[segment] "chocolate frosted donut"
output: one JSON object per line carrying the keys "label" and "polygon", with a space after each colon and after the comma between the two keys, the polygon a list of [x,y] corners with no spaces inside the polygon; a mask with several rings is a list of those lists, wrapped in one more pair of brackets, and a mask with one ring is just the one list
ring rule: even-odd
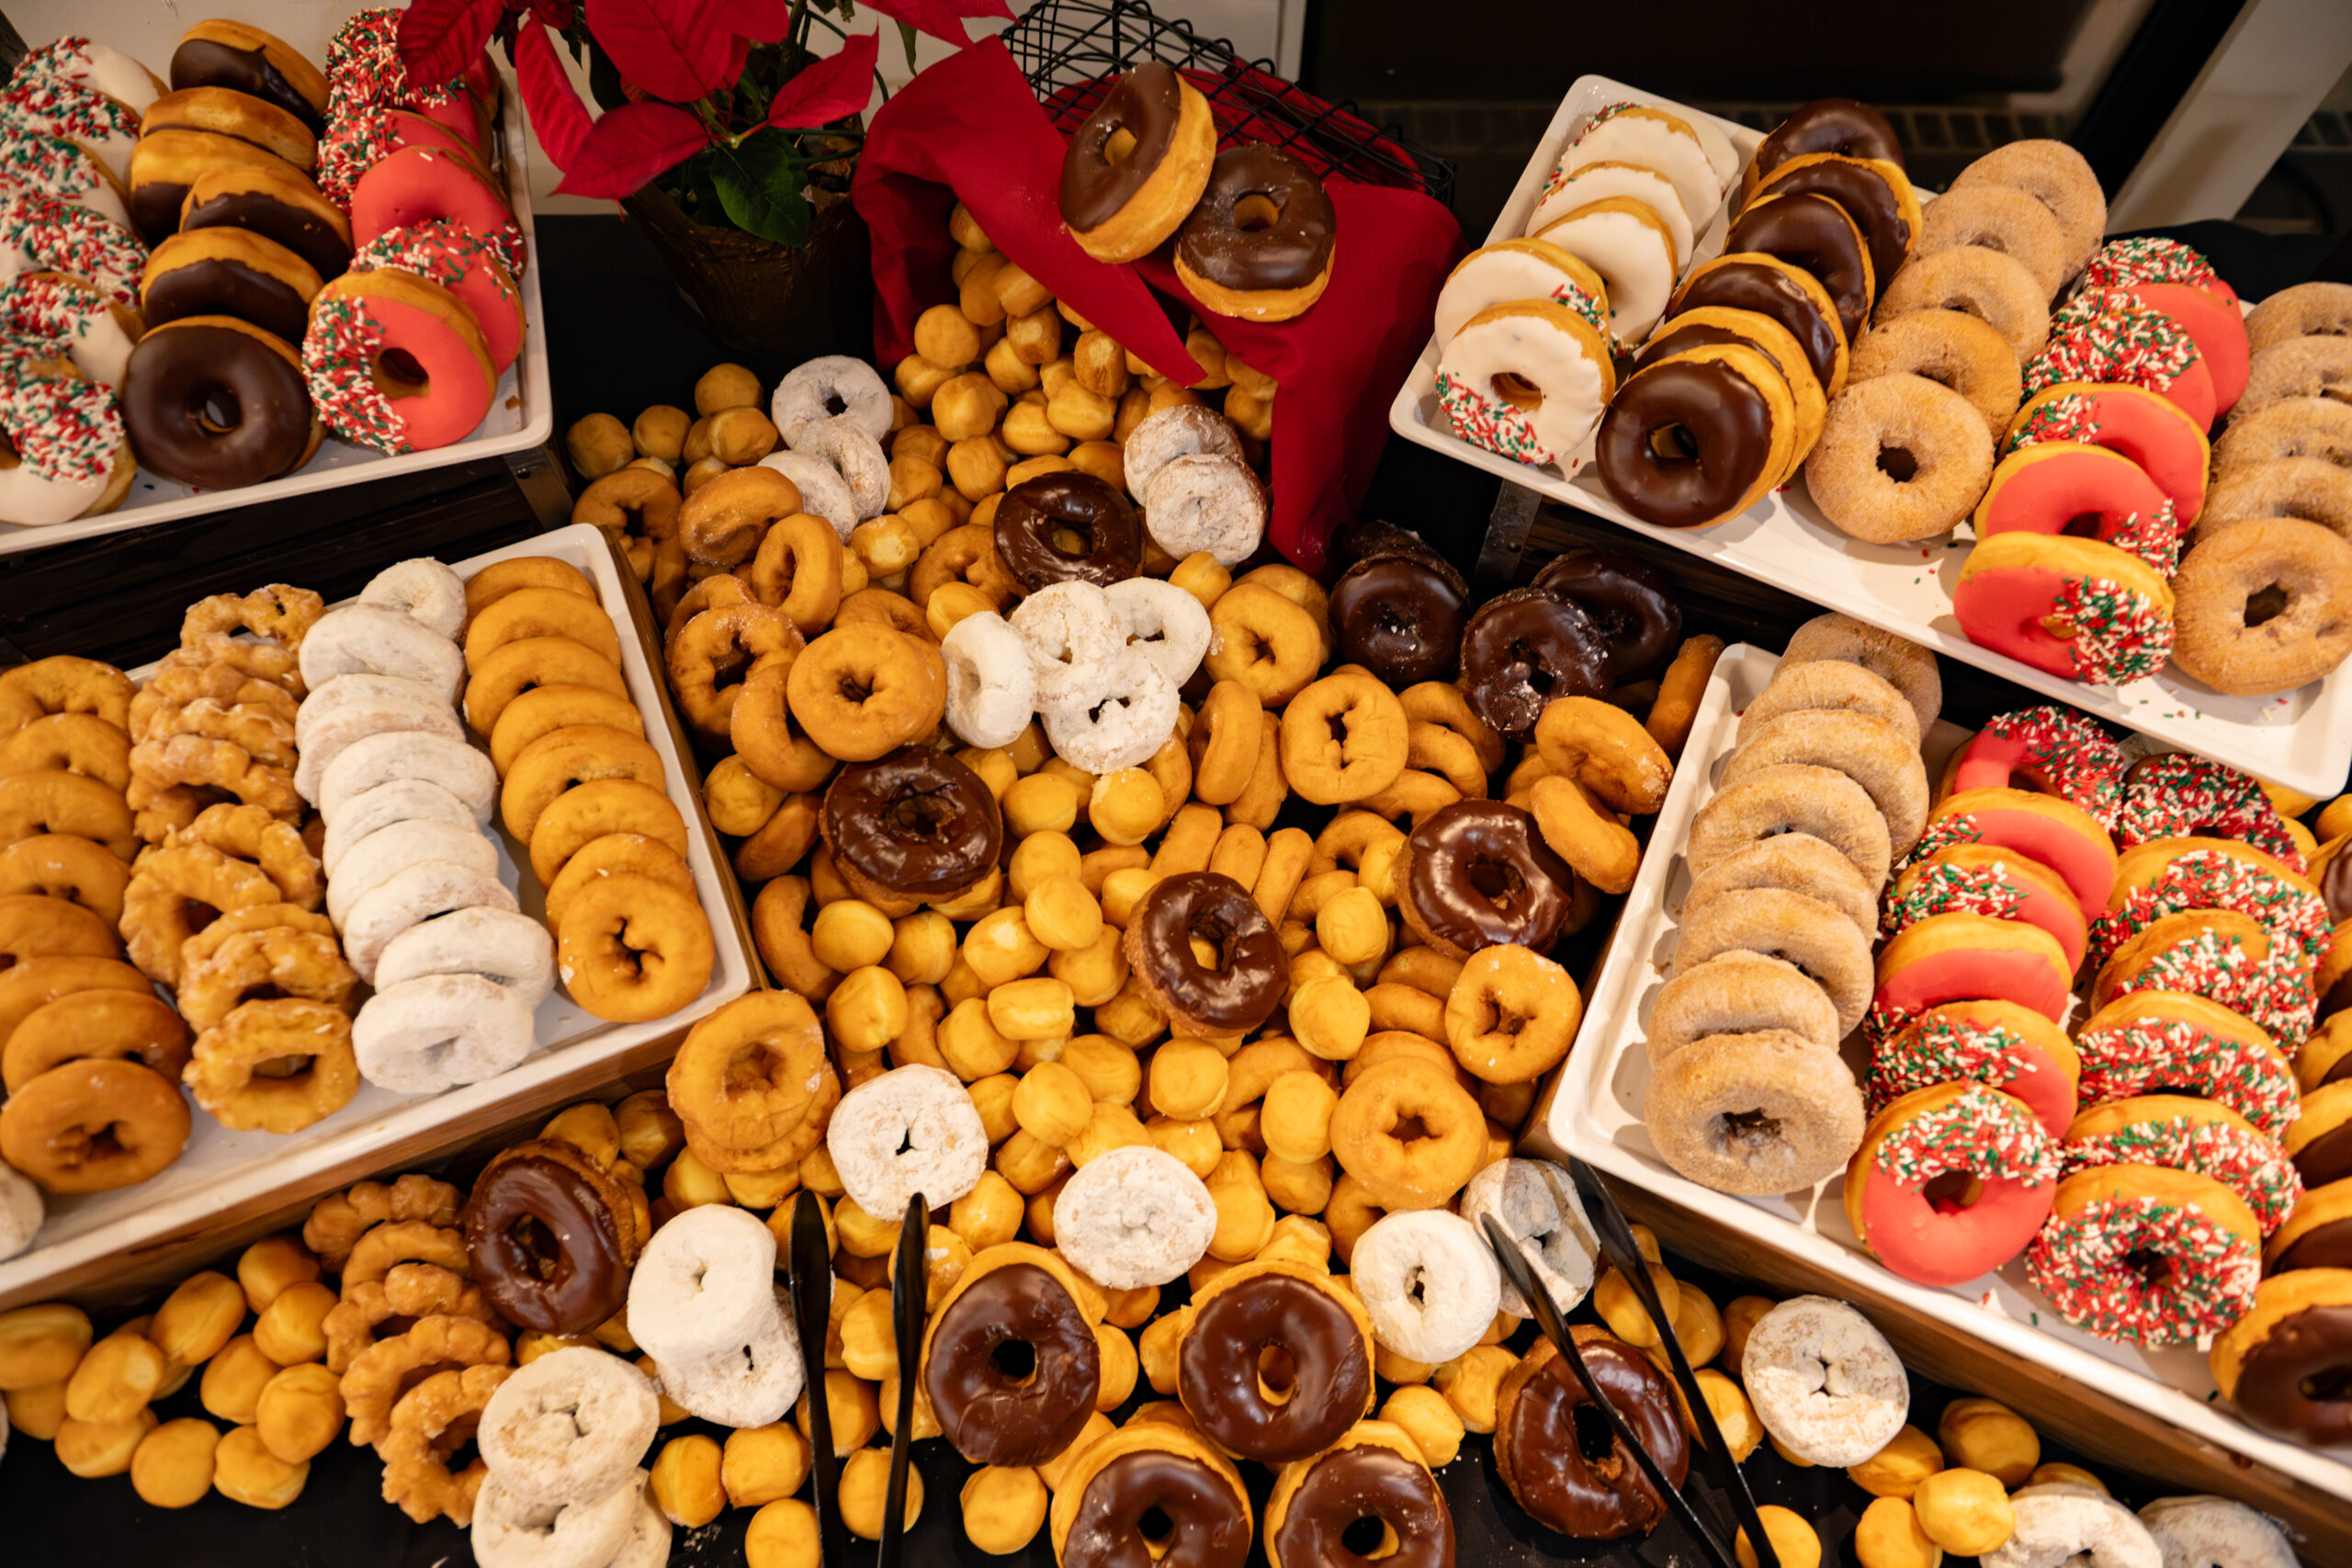
{"label": "chocolate frosted donut", "polygon": [[990,790],[969,767],[953,756],[908,747],[868,763],[844,764],[827,792],[819,821],[823,838],[844,878],[890,895],[929,899],[950,897],[983,880],[997,865],[1003,837],[1002,818]]}
{"label": "chocolate frosted donut", "polygon": [[[1274,928],[1239,881],[1219,873],[1197,872],[1163,876],[1135,906],[1125,934],[1125,953],[1136,975],[1180,1032],[1208,1035],[1236,1035],[1258,1028],[1280,1005],[1288,987],[1288,966]],[[1204,966],[1192,948],[1196,938],[1217,949],[1217,964]]]}
{"label": "chocolate frosted donut", "polygon": [[1043,1463],[1070,1445],[1094,1411],[1101,1373],[1100,1348],[1091,1327],[1064,1284],[1045,1268],[1027,1262],[1006,1262],[989,1269],[944,1306],[932,1330],[923,1382],[947,1440],[973,1463],[1023,1466]]}
{"label": "chocolate frosted donut", "polygon": [[1610,646],[1583,608],[1544,591],[1530,588],[1510,591],[1480,606],[1471,616],[1463,635],[1460,660],[1465,694],[1481,719],[1507,737],[1530,732],[1544,706],[1553,699],[1572,695],[1599,696],[1608,689]]}
{"label": "chocolate frosted donut", "polygon": [[1516,943],[1544,953],[1554,942],[1569,909],[1574,884],[1570,868],[1542,840],[1528,812],[1502,801],[1468,798],[1445,807],[1425,818],[1408,837],[1397,868],[1407,921],[1430,946],[1459,959],[1491,944]]}
{"label": "chocolate frosted donut", "polygon": [[1306,1458],[1330,1446],[1363,1415],[1373,1387],[1370,1346],[1363,1325],[1328,1290],[1290,1273],[1269,1271],[1250,1275],[1209,1293],[1196,1303],[1178,1349],[1178,1393],[1203,1435],[1231,1452],[1274,1465]]}
{"label": "chocolate frosted donut", "polygon": [[1682,620],[1672,583],[1662,572],[1631,558],[1609,552],[1579,550],[1556,558],[1539,571],[1532,586],[1577,604],[1589,616],[1610,647],[1609,679],[1614,687],[1636,682],[1664,667],[1679,645]]}
{"label": "chocolate frosted donut", "polygon": [[1837,203],[1860,231],[1871,257],[1875,290],[1882,293],[1906,257],[1914,231],[1899,196],[1886,176],[1868,163],[1836,153],[1807,154],[1804,162],[1793,161],[1760,187],[1758,195],[1815,194]]}
{"label": "chocolate frosted donut", "polygon": [[1832,152],[1862,159],[1883,159],[1905,167],[1905,158],[1899,140],[1885,117],[1872,107],[1849,98],[1832,97],[1815,100],[1797,108],[1759,144],[1751,164],[1758,179],[1792,158],[1808,153]]}
{"label": "chocolate frosted donut", "polygon": [[1458,573],[1431,552],[1378,554],[1359,560],[1343,571],[1329,592],[1329,608],[1340,661],[1363,665],[1392,688],[1451,677],[1456,668],[1467,609],[1468,592]]}
{"label": "chocolate frosted donut", "polygon": [[1838,376],[1847,353],[1834,303],[1825,310],[1796,278],[1762,261],[1719,261],[1691,275],[1668,306],[1668,319],[1704,305],[1757,311],[1779,322],[1797,339],[1825,393],[1833,396],[1843,386]]}
{"label": "chocolate frosted donut", "polygon": [[1331,265],[1335,220],[1330,202],[1317,176],[1296,158],[1274,147],[1252,142],[1217,154],[1203,197],[1178,231],[1174,258],[1181,281],[1213,309],[1265,319],[1283,319],[1305,310],[1305,302],[1284,301],[1286,308],[1266,309],[1261,296],[1318,294]]}
{"label": "chocolate frosted donut", "polygon": [[159,474],[202,489],[225,490],[273,479],[302,462],[312,449],[314,423],[310,395],[296,352],[283,340],[227,316],[184,317],[150,331],[130,352],[121,389],[122,412],[130,440],[142,463]]}
{"label": "chocolate frosted donut", "polygon": [[[1495,1443],[1497,1467],[1517,1503],[1542,1524],[1580,1540],[1608,1540],[1648,1531],[1664,1518],[1667,1506],[1634,1459],[1611,1434],[1605,1455],[1589,1459],[1575,1410],[1590,1398],[1547,1339],[1542,1340],[1505,1376],[1498,1393]],[[1679,1487],[1688,1475],[1689,1450],[1668,1382],[1639,1351],[1595,1327],[1578,1325],[1570,1330],[1597,1385],[1674,1485]]]}
{"label": "chocolate frosted donut", "polygon": [[2218,1337],[2211,1354],[2216,1381],[2242,1416],[2258,1428],[2327,1448],[2352,1442],[2352,1276],[2332,1270],[2299,1269],[2264,1279],[2250,1312]]}
{"label": "chocolate frosted donut", "polygon": [[[1098,229],[1136,198],[1173,147],[1182,107],[1181,80],[1167,62],[1148,59],[1117,81],[1073,136],[1062,167],[1058,189],[1059,213],[1073,231]],[[1113,138],[1123,130],[1132,140],[1132,150],[1114,162],[1108,153]]]}
{"label": "chocolate frosted donut", "polygon": [[571,1145],[536,1139],[500,1154],[474,1182],[460,1220],[472,1273],[502,1316],[522,1327],[555,1335],[584,1334],[614,1317],[625,1306],[638,1238],[632,1207],[616,1181],[593,1167]]}
{"label": "chocolate frosted donut", "polygon": [[1856,340],[1868,319],[1874,296],[1873,270],[1859,228],[1839,205],[1826,196],[1805,193],[1781,195],[1768,191],[1735,220],[1724,241],[1725,254],[1748,253],[1774,255],[1812,274],[1830,294],[1849,344]]}
{"label": "chocolate frosted donut", "polygon": [[254,29],[211,21],[192,28],[177,46],[167,68],[170,85],[175,92],[209,85],[244,93],[288,112],[315,134],[324,132],[323,87],[312,86],[317,97],[304,92],[270,55],[269,46],[278,41]]}
{"label": "chocolate frosted donut", "polygon": [[1455,1539],[1448,1505],[1428,1470],[1393,1449],[1364,1439],[1316,1459],[1286,1496],[1278,1523],[1269,1512],[1268,1553],[1272,1568],[1358,1568],[1373,1560],[1346,1544],[1345,1534],[1361,1520],[1377,1520],[1395,1541],[1394,1550],[1375,1560],[1390,1568],[1454,1568]]}
{"label": "chocolate frosted donut", "polygon": [[1656,364],[1623,384],[1598,430],[1595,464],[1612,498],[1645,522],[1666,527],[1696,527],[1718,522],[1740,510],[1745,498],[1756,491],[1774,458],[1774,412],[1761,389],[1726,358],[1680,358]]}
{"label": "chocolate frosted donut", "polygon": [[1057,1558],[1061,1568],[1240,1568],[1248,1556],[1252,1535],[1246,1496],[1207,1462],[1171,1449],[1140,1447],[1102,1462],[1080,1492]]}
{"label": "chocolate frosted donut", "polygon": [[[1133,505],[1114,487],[1087,473],[1070,469],[1030,479],[1005,494],[995,513],[994,535],[998,554],[1024,592],[1035,592],[1057,581],[1080,581],[1105,587],[1136,576],[1141,564],[1142,527]],[[1079,536],[1082,547],[1067,547],[1056,536],[1066,532]]]}

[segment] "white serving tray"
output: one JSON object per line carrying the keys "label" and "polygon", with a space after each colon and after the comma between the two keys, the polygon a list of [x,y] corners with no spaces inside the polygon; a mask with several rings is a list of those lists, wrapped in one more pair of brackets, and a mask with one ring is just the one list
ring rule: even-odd
{"label": "white serving tray", "polygon": [[[1951,612],[1951,589],[1974,537],[1965,523],[1949,538],[1902,546],[1873,546],[1849,537],[1821,518],[1800,478],[1742,514],[1707,529],[1674,530],[1645,524],[1620,508],[1589,468],[1590,441],[1566,460],[1568,472],[1521,464],[1454,436],[1437,402],[1434,382],[1441,346],[1432,336],[1391,403],[1390,427],[1408,439],[1548,497],[1909,638],[2075,707],[2324,799],[2343,790],[2352,754],[2352,672],[2343,668],[2295,692],[2263,697],[2224,697],[2173,668],[2119,687],[2090,685],[2033,668],[1966,639]],[[1687,118],[1710,120],[1745,157],[1762,138],[1753,130],[1604,78],[1585,75],[1573,85],[1486,242],[1519,236],[1571,130],[1608,103],[1628,100],[1665,107]],[[1727,216],[1718,211],[1694,244],[1694,261],[1719,254]]]}
{"label": "white serving tray", "polygon": [[499,137],[509,202],[526,240],[526,265],[518,282],[526,323],[522,350],[515,362],[501,374],[488,414],[469,438],[436,449],[388,456],[328,436],[303,468],[280,479],[227,491],[201,491],[155,474],[142,466],[120,506],[103,515],[43,527],[0,524],[0,554],[15,553],[220,511],[225,507],[252,505],[521,451],[543,445],[552,434],[554,416],[540,288],[540,254],[531,209],[526,149],[528,140],[518,92],[509,81],[503,88]]}
{"label": "white serving tray", "polygon": [[[545,555],[561,558],[587,573],[618,631],[628,693],[647,718],[646,736],[663,760],[665,789],[689,826],[688,862],[713,934],[716,955],[711,979],[700,997],[677,1013],[648,1022],[613,1023],[592,1017],[558,990],[538,1008],[533,1054],[503,1075],[430,1096],[407,1096],[367,1083],[343,1111],[293,1135],[230,1131],[196,1107],[187,1150],[164,1173],[141,1185],[103,1193],[50,1198],[48,1216],[32,1250],[0,1263],[0,1308],[43,1296],[54,1284],[120,1256],[126,1258],[205,1230],[221,1215],[266,1201],[288,1202],[322,1192],[427,1143],[438,1126],[482,1126],[504,1110],[519,1112],[571,1090],[567,1085],[601,1063],[619,1064],[636,1049],[681,1030],[758,985],[723,886],[731,874],[700,827],[696,776],[662,720],[657,675],[636,632],[610,549],[596,528],[574,525],[453,565],[462,577],[509,558]],[[543,916],[545,892],[530,871],[527,855],[492,821],[491,834],[500,854],[499,878],[517,892],[525,914]]]}
{"label": "white serving tray", "polygon": [[[1679,909],[1691,884],[1683,849],[1694,814],[1714,795],[1722,762],[1734,746],[1739,715],[1768,682],[1779,659],[1752,646],[1737,645],[1719,660],[1598,977],[1572,1051],[1529,1120],[1532,1143],[1572,1154],[1731,1232],[1902,1303],[1942,1325],[2067,1379],[2098,1389],[2194,1435],[2351,1500],[2352,1462],[2256,1431],[2220,1403],[2205,1355],[2191,1346],[2152,1351],[2100,1340],[2066,1325],[2026,1279],[2021,1259],[1963,1285],[1942,1289],[1908,1280],[1882,1266],[1860,1247],[1845,1218],[1841,1176],[1809,1190],[1752,1201],[1713,1191],[1679,1175],[1659,1157],[1640,1113],[1647,1086],[1646,1020],[1671,964]],[[1939,720],[1924,747],[1931,780],[1968,733]],[[1858,1059],[1858,1042],[1849,1041],[1849,1060]]]}

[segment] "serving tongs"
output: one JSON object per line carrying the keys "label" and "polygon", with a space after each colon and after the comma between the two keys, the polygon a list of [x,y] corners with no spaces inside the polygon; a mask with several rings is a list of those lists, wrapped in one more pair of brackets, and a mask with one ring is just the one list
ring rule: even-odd
{"label": "serving tongs", "polygon": [[[1642,1472],[1688,1536],[1699,1544],[1716,1568],[1738,1568],[1733,1552],[1670,1481],[1656,1458],[1635,1435],[1628,1420],[1604,1394],[1546,1289],[1537,1280],[1515,1241],[1491,1213],[1481,1218],[1483,1233],[1506,1277],[1526,1302],[1540,1328],[1608,1424],[1617,1442],[1632,1454]],[[1780,1568],[1776,1558],[1770,1558],[1768,1542],[1763,1549],[1772,1568]]]}
{"label": "serving tongs", "polygon": [[915,1390],[920,1371],[919,1362],[926,1316],[928,1208],[920,1190],[909,1198],[896,1249],[892,1284],[892,1317],[898,1371],[896,1417],[892,1425],[892,1444],[876,1568],[899,1568]]}
{"label": "serving tongs", "polygon": [[832,1274],[824,1215],[818,1195],[803,1188],[795,1201],[789,1237],[790,1289],[804,1369],[820,1568],[848,1568],[848,1547],[840,1509],[840,1465],[834,1450],[825,1379],[825,1353],[830,1325]]}

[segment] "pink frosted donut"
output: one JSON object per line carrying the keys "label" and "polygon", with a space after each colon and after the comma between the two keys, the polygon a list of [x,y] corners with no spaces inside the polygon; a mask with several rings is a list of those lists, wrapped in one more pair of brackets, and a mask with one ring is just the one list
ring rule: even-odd
{"label": "pink frosted donut", "polygon": [[2271,855],[2300,874],[2306,870],[2304,856],[2272,800],[2255,777],[2233,767],[2187,751],[2147,757],[2132,767],[2124,782],[2123,807],[2115,830],[2119,845],[2128,848],[2157,840],[2202,835],[2242,841]]}
{"label": "pink frosted donut", "polygon": [[2028,400],[2009,427],[2004,453],[2042,442],[2081,442],[2117,451],[2138,465],[2168,496],[2183,530],[2197,518],[2204,502],[2211,452],[2203,431],[2176,403],[2145,389],[2123,385],[2064,382],[2050,386]]}
{"label": "pink frosted donut", "polygon": [[464,75],[441,84],[420,84],[410,78],[397,49],[399,8],[379,8],[357,12],[336,32],[326,51],[324,72],[328,81],[330,118],[365,105],[412,109],[435,121],[478,152],[486,147],[486,126]]}
{"label": "pink frosted donut", "polygon": [[412,145],[436,147],[450,152],[470,153],[462,138],[418,111],[368,105],[357,107],[334,119],[320,142],[316,183],[328,199],[348,211],[353,190],[365,171],[401,148]]}
{"label": "pink frosted donut", "polygon": [[392,454],[446,446],[470,434],[489,411],[498,378],[480,331],[467,307],[445,288],[403,271],[348,272],[322,288],[315,299],[302,353],[304,371],[319,417],[343,440]]}
{"label": "pink frosted donut", "polygon": [[413,143],[396,150],[368,168],[354,186],[349,206],[355,245],[364,244],[395,230],[438,219],[450,220],[487,240],[510,275],[520,276],[525,265],[525,239],[503,196],[485,170],[474,159],[435,147]]}
{"label": "pink frosted donut", "polygon": [[2059,874],[2018,852],[1982,844],[1951,844],[1907,868],[1893,885],[1884,901],[1880,930],[1890,937],[1917,920],[1957,910],[2022,921],[2040,927],[2057,941],[2071,972],[2079,967],[2088,943],[2087,921]]}
{"label": "pink frosted donut", "polygon": [[2046,705],[1995,716],[1955,754],[1945,782],[1949,793],[2015,786],[2014,780],[2024,778],[2029,788],[2072,801],[2110,831],[2121,809],[2125,756],[2117,742],[2098,721],[2067,707]]}
{"label": "pink frosted donut", "polygon": [[2145,281],[2127,285],[2125,291],[2151,309],[2168,316],[2194,340],[2211,381],[2217,414],[2226,414],[2239,400],[2249,378],[2251,350],[2244,317],[2235,303],[2188,284]]}
{"label": "pink frosted donut", "polygon": [[2174,645],[2174,597],[2161,572],[2128,551],[2091,539],[2010,532],[1982,540],[1970,551],[1953,594],[1953,615],[1969,640],[2040,670],[2095,684],[2118,684],[2153,675],[2164,668]]}
{"label": "pink frosted donut", "polygon": [[2118,288],[2146,281],[2185,284],[2200,289],[2235,307],[2238,299],[2233,288],[2216,274],[2201,253],[2177,241],[2154,236],[2108,241],[2094,254],[2082,274],[2081,284],[2085,289]]}
{"label": "pink frosted donut", "polygon": [[1844,1192],[1845,1212],[1858,1237],[1887,1268],[1907,1279],[1936,1285],[1960,1285],[2016,1258],[2039,1231],[2051,1212],[2061,1166],[2056,1139],[2024,1102],[1978,1083],[1946,1083],[1907,1093],[1877,1113],[1848,1168]]}
{"label": "pink frosted donut", "polygon": [[1953,794],[1938,806],[1925,832],[1896,869],[1902,871],[1953,844],[1984,843],[2010,849],[2059,874],[2083,911],[2104,910],[2117,878],[2118,855],[2106,829],[2087,811],[2058,796],[1995,786]]}
{"label": "pink frosted donut", "polygon": [[2113,382],[2144,387],[2176,402],[2203,430],[2211,429],[2216,412],[2213,381],[2192,336],[2170,318],[2122,289],[2084,290],[2052,316],[2048,344],[2023,367],[2023,390],[2030,395],[2062,381]]}
{"label": "pink frosted donut", "polygon": [[451,220],[436,219],[390,231],[357,248],[350,270],[361,272],[388,268],[413,274],[448,289],[472,312],[495,370],[502,372],[518,356],[526,327],[520,292],[491,243]]}
{"label": "pink frosted donut", "polygon": [[2025,1102],[2050,1134],[2062,1135],[2076,1116],[2079,1059],[2062,1028],[2041,1014],[2004,1000],[1971,1000],[1946,1004],[1931,1009],[1881,1042],[1871,1055],[1865,1088],[1868,1107],[1873,1115],[1896,1100],[1917,1089],[1951,1082],[1980,1083]]}
{"label": "pink frosted donut", "polygon": [[2137,556],[2168,575],[2178,564],[2179,531],[2170,500],[2150,477],[2128,457],[2098,446],[2065,443],[2040,443],[2016,449],[1997,465],[1973,520],[1979,539],[2011,532],[2048,535],[2081,534],[2085,519],[2091,520],[2090,536]]}
{"label": "pink frosted donut", "polygon": [[1935,915],[1907,926],[1880,950],[1871,1010],[1889,1021],[1907,1020],[1946,1002],[1978,999],[2007,1000],[2057,1021],[2071,1004],[2071,975],[2055,938],[2031,924],[1962,912]]}

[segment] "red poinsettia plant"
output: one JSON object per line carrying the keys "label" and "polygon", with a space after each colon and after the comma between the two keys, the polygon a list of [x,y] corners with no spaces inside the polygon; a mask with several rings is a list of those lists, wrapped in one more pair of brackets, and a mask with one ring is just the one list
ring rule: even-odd
{"label": "red poinsettia plant", "polygon": [[[538,143],[564,175],[558,193],[619,199],[655,185],[697,221],[730,226],[787,245],[802,243],[810,230],[812,186],[842,188],[858,146],[863,114],[877,85],[878,32],[849,34],[860,6],[897,23],[911,67],[917,31],[967,45],[967,17],[1011,17],[1001,0],[413,0],[401,17],[398,44],[404,62],[416,80],[455,77],[493,39],[503,40]],[[588,67],[594,113],[573,86],[555,49],[558,35]],[[840,39],[836,51],[820,56],[811,47],[820,28]]]}

